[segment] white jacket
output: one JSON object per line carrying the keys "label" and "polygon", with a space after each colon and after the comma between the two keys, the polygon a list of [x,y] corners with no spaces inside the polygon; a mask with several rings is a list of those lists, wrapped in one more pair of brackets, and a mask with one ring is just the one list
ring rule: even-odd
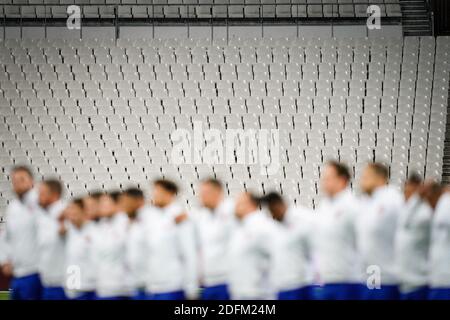
{"label": "white jacket", "polygon": [[134,220],[130,222],[128,229],[127,241],[126,246],[126,259],[127,269],[130,275],[130,278],[133,289],[137,290],[145,287],[146,275],[147,269],[146,246],[146,238],[144,225],[142,221],[139,216]]}
{"label": "white jacket", "polygon": [[404,204],[404,197],[396,188],[389,186],[383,186],[374,191],[371,197],[367,197],[362,203],[362,209],[359,221],[359,233],[360,247],[365,269],[371,266],[376,266],[380,268],[381,285],[388,285],[397,284],[398,280],[396,274],[396,269],[394,248],[395,236],[397,229],[397,222]]}
{"label": "white jacket", "polygon": [[95,291],[95,269],[93,253],[93,237],[95,236],[96,226],[94,222],[86,222],[81,228],[77,228],[71,224],[68,224],[68,228],[66,236],[66,258],[65,289],[66,293],[69,297],[73,298],[84,292],[91,291]]}
{"label": "white jacket", "polygon": [[228,282],[231,295],[233,299],[269,299],[274,297],[274,291],[270,284],[270,270],[274,240],[276,239],[278,230],[275,226],[273,220],[260,211],[256,211],[245,216],[242,221],[238,222],[231,238],[229,252],[229,261]]}
{"label": "white jacket", "polygon": [[398,227],[395,242],[395,254],[397,266],[397,272],[402,291],[411,291],[418,287],[428,285],[428,266],[429,250],[432,213],[432,209],[428,204],[421,200],[418,195],[413,195],[406,203],[400,213],[398,221]]}
{"label": "white jacket", "polygon": [[436,288],[450,288],[450,193],[444,193],[439,200],[439,201],[435,210],[434,217],[432,223],[431,239],[430,256],[430,273],[429,277],[430,281],[430,286]]}
{"label": "white jacket", "polygon": [[271,270],[271,277],[274,288],[278,291],[283,291],[296,289],[312,283],[311,264],[310,239],[311,233],[311,212],[305,208],[289,207],[282,222],[275,222],[276,227],[280,230],[274,240],[272,265]]}
{"label": "white jacket", "polygon": [[44,287],[63,287],[65,276],[65,237],[59,233],[60,229],[60,223],[58,220],[66,206],[66,204],[61,200],[59,200],[45,209],[40,208],[38,222],[38,235],[37,240],[39,248],[39,260],[38,267],[42,283]]}
{"label": "white jacket", "polygon": [[16,199],[11,201],[6,211],[5,218],[6,223],[0,235],[2,239],[3,247],[0,254],[0,265],[8,262],[12,264],[13,268],[13,273],[15,277],[21,277],[30,275],[38,272],[38,261],[39,257],[38,253],[37,236],[37,207],[37,194],[35,190],[31,190],[25,195],[22,200]]}
{"label": "white jacket", "polygon": [[315,265],[321,283],[356,283],[362,281],[361,264],[357,244],[357,218],[360,213],[359,208],[359,203],[352,193],[350,189],[345,189],[333,198],[325,198],[321,203],[318,209],[314,214],[314,225],[312,236]]}
{"label": "white jacket", "polygon": [[151,294],[170,292],[183,290],[188,298],[193,298],[197,295],[198,289],[198,271],[194,230],[192,222],[188,219],[179,223],[176,222],[176,217],[186,211],[176,202],[164,208],[147,207],[142,214],[145,225],[146,267],[147,265],[146,280],[146,290]]}
{"label": "white jacket", "polygon": [[226,199],[220,203],[218,207],[212,211],[210,209],[203,207],[193,211],[190,215],[194,221],[199,251],[199,263],[201,282],[206,286],[213,286],[223,284],[227,282],[228,258],[228,250],[229,242],[234,225],[236,222],[234,214],[234,202],[230,199]]}
{"label": "white jacket", "polygon": [[124,213],[116,213],[113,217],[101,220],[98,225],[97,230],[94,237],[93,250],[94,261],[96,269],[95,275],[96,279],[96,292],[98,296],[103,298],[107,297],[124,296],[128,296],[132,295],[132,288],[126,264],[126,245],[128,225],[129,221],[128,216]]}

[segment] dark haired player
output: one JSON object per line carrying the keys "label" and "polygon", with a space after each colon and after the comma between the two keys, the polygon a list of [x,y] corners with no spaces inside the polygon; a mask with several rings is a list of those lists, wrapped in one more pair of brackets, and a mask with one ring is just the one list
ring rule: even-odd
{"label": "dark haired player", "polygon": [[158,300],[173,300],[194,299],[198,294],[198,270],[196,252],[196,245],[193,226],[184,209],[177,201],[178,186],[173,182],[168,180],[160,179],[153,182],[152,202],[153,206],[147,208],[142,213],[145,226],[147,254],[146,291],[149,299]]}

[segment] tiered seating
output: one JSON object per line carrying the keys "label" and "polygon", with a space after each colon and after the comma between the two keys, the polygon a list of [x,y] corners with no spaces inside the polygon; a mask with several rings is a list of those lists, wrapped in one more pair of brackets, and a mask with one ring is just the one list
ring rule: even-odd
{"label": "tiered seating", "polygon": [[182,18],[202,19],[219,18],[276,18],[363,18],[367,17],[367,7],[371,4],[379,4],[381,16],[397,18],[401,16],[401,9],[398,0],[360,0],[356,1],[348,0],[86,0],[82,1],[66,0],[3,0],[4,7],[0,7],[0,16],[10,18],[67,18],[67,5],[74,4],[82,6],[82,13],[84,18],[94,18],[107,19],[114,18],[116,13],[119,18],[147,19],[152,18],[167,18],[171,19]]}
{"label": "tiered seating", "polygon": [[[443,145],[448,94],[450,37],[407,37],[403,39],[231,39],[228,46],[223,38],[212,43],[206,39],[133,40],[119,39],[116,44],[113,40],[6,40],[0,43],[0,177],[1,207],[12,196],[7,174],[11,165],[27,163],[36,168],[38,176],[57,175],[65,182],[70,194],[79,194],[91,189],[121,187],[135,181],[146,187],[152,177],[162,175],[176,178],[182,183],[185,197],[189,205],[193,203],[196,181],[211,174],[224,179],[231,194],[245,187],[263,192],[275,188],[299,202],[312,206],[318,195],[318,180],[323,162],[333,157],[351,165],[357,177],[366,161],[382,161],[391,165],[391,176],[394,183],[400,184],[410,170],[416,170],[428,177],[440,177],[442,169]],[[204,129],[279,129],[280,169],[272,176],[257,164],[173,164],[171,157],[173,142],[171,135],[175,129],[186,128],[191,131],[195,121],[200,121]]]}

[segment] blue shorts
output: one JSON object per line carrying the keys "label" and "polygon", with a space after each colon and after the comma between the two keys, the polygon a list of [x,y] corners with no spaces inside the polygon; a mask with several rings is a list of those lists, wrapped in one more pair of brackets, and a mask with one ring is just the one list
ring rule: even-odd
{"label": "blue shorts", "polygon": [[361,284],[351,283],[328,283],[319,288],[315,289],[316,293],[315,299],[320,300],[360,300],[361,298],[362,287]]}
{"label": "blue shorts", "polygon": [[402,292],[400,296],[400,299],[403,300],[427,300],[428,298],[428,292],[429,290],[427,286],[422,286],[424,287],[421,287],[409,292]]}
{"label": "blue shorts", "polygon": [[147,294],[147,299],[150,300],[186,300],[185,294],[184,291],[175,291],[173,292],[157,293],[151,294]]}
{"label": "blue shorts", "polygon": [[85,292],[81,292],[74,298],[71,300],[95,300],[97,299],[95,291],[87,291]]}
{"label": "blue shorts", "polygon": [[212,286],[208,287],[204,287],[201,294],[201,299],[204,300],[230,300],[230,296],[227,285],[223,284],[221,285]]}
{"label": "blue shorts", "polygon": [[145,290],[146,289],[137,289],[135,293],[132,298],[132,300],[147,300],[147,294]]}
{"label": "blue shorts", "polygon": [[61,287],[44,287],[42,293],[42,299],[45,300],[67,300],[67,297],[63,288]]}
{"label": "blue shorts", "polygon": [[365,300],[399,300],[400,298],[400,293],[399,289],[397,285],[383,285],[378,289],[370,289],[366,287],[364,287],[363,298]]}
{"label": "blue shorts", "polygon": [[300,288],[278,292],[277,297],[278,300],[311,300],[311,288],[310,286],[306,286]]}
{"label": "blue shorts", "polygon": [[11,300],[40,300],[42,296],[42,285],[38,274],[32,274],[32,275],[21,277],[16,277],[12,279],[11,286]]}
{"label": "blue shorts", "polygon": [[130,298],[131,297],[123,296],[116,296],[104,297],[100,297],[96,296],[96,300],[109,300],[113,301],[122,300],[129,300]]}
{"label": "blue shorts", "polygon": [[450,300],[450,288],[438,287],[434,288],[430,288],[428,294],[428,299],[431,300]]}

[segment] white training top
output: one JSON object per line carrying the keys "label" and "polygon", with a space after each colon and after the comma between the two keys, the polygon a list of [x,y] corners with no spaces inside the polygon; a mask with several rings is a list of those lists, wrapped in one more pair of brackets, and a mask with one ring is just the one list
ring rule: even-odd
{"label": "white training top", "polygon": [[290,206],[284,217],[283,221],[274,223],[279,230],[277,236],[274,240],[273,253],[273,257],[271,269],[271,277],[274,288],[278,291],[285,291],[299,288],[311,283],[312,281],[310,270],[311,268],[311,255],[310,240],[312,223],[311,219],[312,212],[305,208],[296,207]]}
{"label": "white training top", "polygon": [[0,265],[8,262],[12,264],[13,268],[13,275],[16,277],[22,277],[38,273],[38,261],[39,257],[38,253],[37,236],[37,210],[38,206],[37,201],[37,194],[35,190],[31,190],[24,195],[22,200],[17,198],[11,201],[6,211],[5,218],[6,223],[4,229],[0,231],[2,247],[0,254]]}
{"label": "white training top", "polygon": [[130,224],[128,230],[127,240],[126,247],[126,262],[128,271],[130,275],[131,284],[135,290],[141,289],[145,287],[146,274],[147,268],[146,264],[147,260],[145,253],[145,230],[144,225],[142,219],[138,216],[134,220],[130,220]]}
{"label": "white training top", "polygon": [[429,282],[431,287],[436,288],[450,288],[450,210],[450,193],[444,193],[440,198],[436,207],[432,224],[430,255],[430,269]]}
{"label": "white training top", "polygon": [[175,202],[164,208],[147,207],[143,213],[145,227],[145,241],[147,262],[146,264],[147,268],[145,285],[148,292],[153,293],[162,293],[183,290],[188,298],[194,298],[198,293],[198,271],[196,251],[196,243],[193,225],[189,218],[187,220],[177,223],[176,217],[185,212],[184,208]]}
{"label": "white training top", "polygon": [[233,299],[268,299],[273,298],[274,290],[270,286],[270,269],[273,250],[273,244],[278,232],[272,219],[260,211],[256,211],[245,216],[242,220],[238,222],[231,238],[229,252],[229,261],[228,282],[231,295]]}
{"label": "white training top", "polygon": [[234,214],[234,201],[230,199],[225,199],[213,210],[203,207],[195,210],[190,214],[195,225],[195,229],[198,243],[200,276],[202,284],[206,286],[213,286],[225,284],[227,280],[228,260],[228,252],[229,242],[236,220]]}
{"label": "white training top", "polygon": [[95,291],[95,269],[93,253],[93,238],[97,228],[94,222],[87,222],[79,228],[78,228],[71,224],[68,224],[66,236],[66,256],[65,289],[67,296],[74,298],[84,292]]}
{"label": "white training top", "polygon": [[397,222],[404,204],[404,197],[396,188],[389,186],[384,186],[375,190],[371,197],[367,197],[362,203],[361,212],[359,222],[359,234],[360,246],[364,267],[376,266],[380,268],[380,280],[383,285],[397,284],[394,243],[397,229]]}
{"label": "white training top", "polygon": [[38,267],[42,283],[44,287],[63,287],[65,276],[65,237],[59,233],[60,231],[60,224],[59,219],[67,204],[61,200],[59,200],[52,204],[46,209],[40,209],[37,223],[38,227],[37,236],[37,240],[39,248],[39,260]]}
{"label": "white training top", "polygon": [[428,204],[421,200],[418,195],[413,195],[405,204],[400,213],[395,243],[395,254],[397,266],[397,273],[402,291],[409,291],[428,284],[429,265],[428,260],[429,254],[431,223],[433,210]]}
{"label": "white training top", "polygon": [[355,198],[350,189],[345,189],[338,194],[333,198],[325,198],[321,203],[313,218],[314,225],[312,237],[314,251],[313,251],[316,269],[321,283],[356,283],[362,280],[360,260],[357,245],[357,229],[356,225],[358,216],[360,213],[358,200]]}
{"label": "white training top", "polygon": [[126,263],[126,244],[128,227],[129,221],[128,217],[125,213],[121,212],[115,214],[113,217],[100,220],[96,229],[93,245],[93,254],[96,272],[95,271],[96,283],[96,292],[98,296],[104,298],[122,296],[129,296],[133,294]]}

